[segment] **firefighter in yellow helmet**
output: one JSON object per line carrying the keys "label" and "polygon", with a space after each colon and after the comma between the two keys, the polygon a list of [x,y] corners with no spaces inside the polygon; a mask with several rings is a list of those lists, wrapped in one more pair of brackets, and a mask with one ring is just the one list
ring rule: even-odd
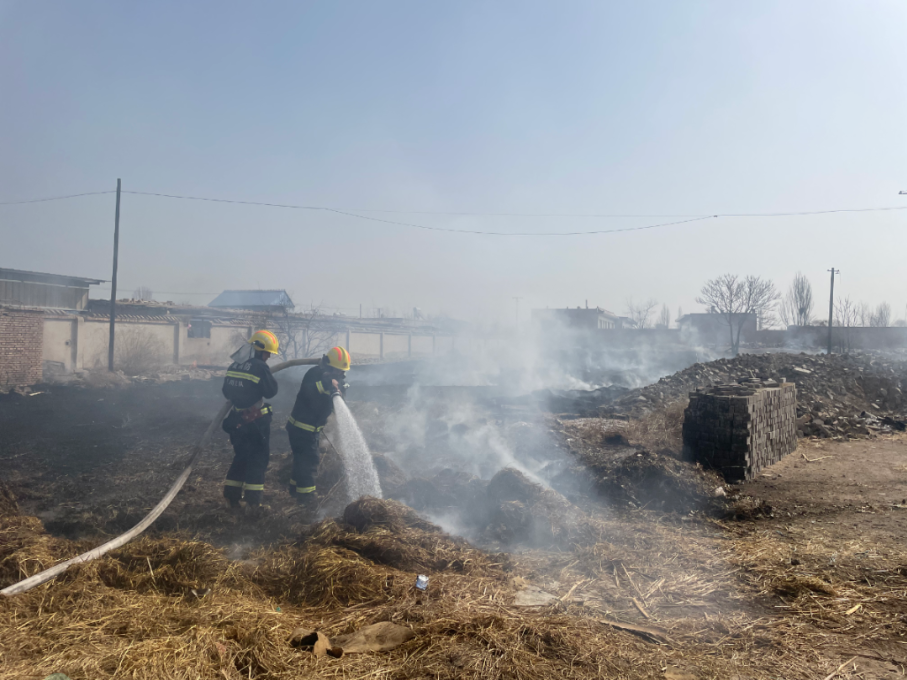
{"label": "firefighter in yellow helmet", "polygon": [[269,358],[278,352],[279,344],[275,335],[268,330],[259,330],[253,334],[248,343],[232,356],[233,362],[227,371],[222,390],[223,394],[233,404],[230,412],[223,422],[222,427],[229,435],[235,454],[224,483],[224,495],[232,508],[238,509],[243,498],[251,509],[256,509],[261,505],[266,471],[269,463],[269,440],[272,415],[271,406],[263,401],[275,396],[278,391],[278,385],[267,364]]}
{"label": "firefighter in yellow helmet", "polygon": [[333,347],[322,358],[321,364],[314,367],[305,373],[290,417],[286,426],[293,455],[292,477],[290,481],[290,494],[296,497],[298,503],[311,509],[315,508],[315,477],[320,460],[319,448],[320,434],[333,410],[333,396],[345,394],[345,372],[349,370],[351,361],[348,351],[342,347]]}

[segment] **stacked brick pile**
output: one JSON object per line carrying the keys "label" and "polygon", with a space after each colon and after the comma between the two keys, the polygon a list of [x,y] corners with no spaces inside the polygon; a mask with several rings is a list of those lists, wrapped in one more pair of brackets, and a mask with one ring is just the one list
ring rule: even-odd
{"label": "stacked brick pile", "polygon": [[10,387],[32,385],[41,382],[42,378],[44,312],[37,310],[6,308],[0,308],[0,387]]}
{"label": "stacked brick pile", "polygon": [[751,378],[740,383],[717,385],[690,393],[690,403],[685,412],[683,427],[684,454],[687,459],[699,462],[704,466],[720,471],[729,483],[752,479],[760,470],[779,461],[797,448],[796,386],[792,383],[778,383],[773,380]]}

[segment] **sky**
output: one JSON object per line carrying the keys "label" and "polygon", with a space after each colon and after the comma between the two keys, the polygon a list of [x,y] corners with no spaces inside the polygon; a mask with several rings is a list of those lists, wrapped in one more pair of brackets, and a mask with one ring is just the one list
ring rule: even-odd
{"label": "sky", "polygon": [[[610,230],[670,223],[707,215],[907,207],[907,126],[907,7],[901,0],[717,2],[508,1],[182,2],[164,0],[148,3],[0,0],[0,203],[114,189],[120,177],[124,190],[327,208],[384,220],[452,230],[541,233]],[[623,314],[629,297],[666,304],[672,313],[704,310],[694,300],[705,280],[726,273],[770,277],[782,291],[799,270],[811,280],[821,317],[832,267],[842,270],[835,292],[874,304],[887,300],[900,319],[907,305],[904,282],[907,210],[768,217],[720,217],[653,229],[569,236],[500,236],[436,231],[324,211],[193,201],[123,193],[118,288],[128,298],[139,285],[153,289],[155,299],[207,305],[222,289],[286,289],[298,305],[357,315],[380,307],[394,313],[443,314],[485,323],[510,323],[533,308],[596,305]],[[0,207],[0,266],[110,279],[115,198],[107,194]]]}

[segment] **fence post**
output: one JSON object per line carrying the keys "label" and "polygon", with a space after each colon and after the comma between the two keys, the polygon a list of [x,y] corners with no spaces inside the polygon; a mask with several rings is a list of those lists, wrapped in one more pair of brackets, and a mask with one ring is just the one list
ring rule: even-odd
{"label": "fence post", "polygon": [[379,334],[379,356],[380,360],[384,361],[384,334],[383,332]]}
{"label": "fence post", "polygon": [[410,357],[411,359],[412,353],[412,333],[408,334],[408,357]]}
{"label": "fence post", "polygon": [[178,319],[174,326],[173,341],[173,362],[176,366],[180,364],[180,354],[181,328],[182,324]]}
{"label": "fence post", "polygon": [[351,331],[348,326],[346,333],[346,347],[345,347],[348,353],[351,353]]}

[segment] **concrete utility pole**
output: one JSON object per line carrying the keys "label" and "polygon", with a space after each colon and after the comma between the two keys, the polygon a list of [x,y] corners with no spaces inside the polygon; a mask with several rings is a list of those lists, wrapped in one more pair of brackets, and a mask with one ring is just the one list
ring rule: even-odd
{"label": "concrete utility pole", "polygon": [[519,323],[519,301],[523,298],[521,297],[513,297],[513,298],[515,302],[515,315],[516,325],[518,329]]}
{"label": "concrete utility pole", "polygon": [[115,224],[113,258],[113,262],[110,311],[109,332],[108,369],[111,373],[114,371],[115,318],[116,312],[116,302],[117,280],[119,224],[120,213],[121,181],[118,177],[116,195]]}
{"label": "concrete utility pole", "polygon": [[829,271],[831,272],[830,293],[829,311],[828,330],[828,341],[827,354],[832,354],[832,337],[833,315],[833,299],[834,283],[835,273],[840,274],[840,270],[836,270],[832,267]]}

